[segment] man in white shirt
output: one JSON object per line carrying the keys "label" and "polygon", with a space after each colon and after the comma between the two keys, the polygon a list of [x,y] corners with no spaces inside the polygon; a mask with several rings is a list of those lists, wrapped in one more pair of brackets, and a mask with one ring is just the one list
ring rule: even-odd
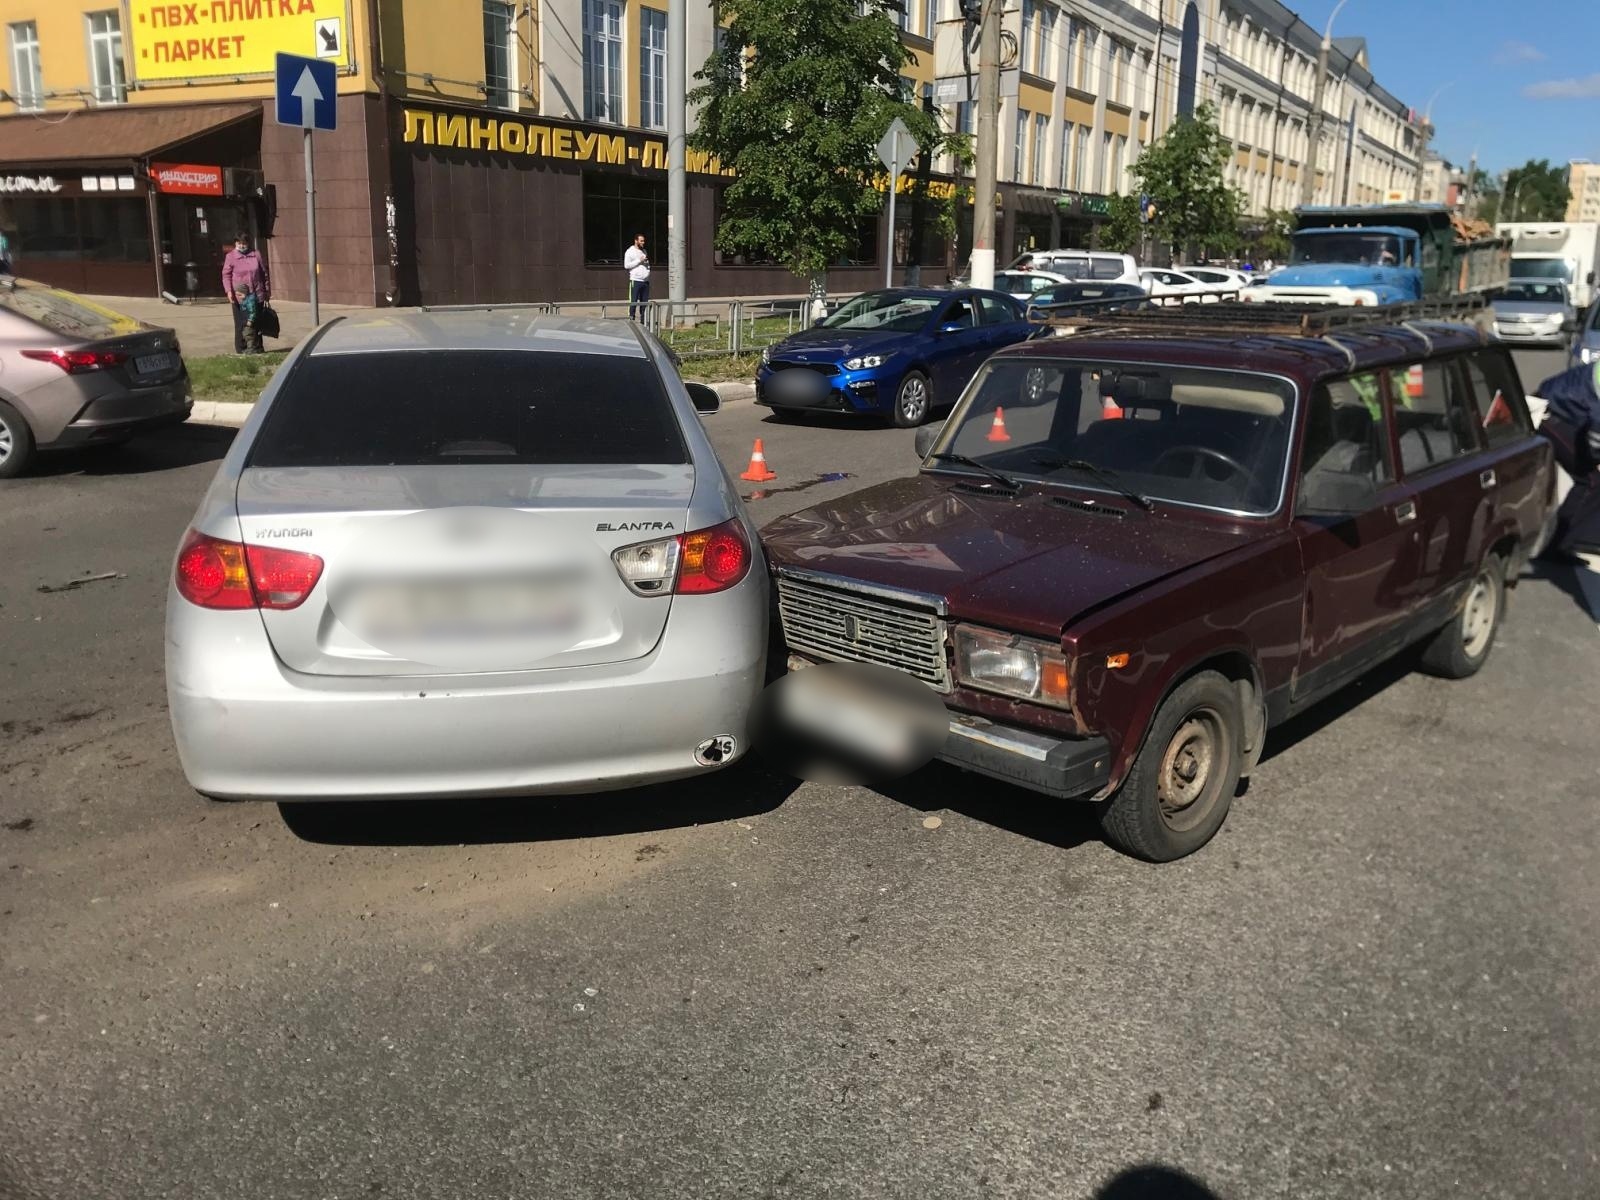
{"label": "man in white shirt", "polygon": [[635,236],[633,244],[625,252],[623,265],[629,276],[629,319],[640,321],[644,319],[649,298],[649,285],[650,269],[648,255],[645,249],[645,236],[641,233]]}

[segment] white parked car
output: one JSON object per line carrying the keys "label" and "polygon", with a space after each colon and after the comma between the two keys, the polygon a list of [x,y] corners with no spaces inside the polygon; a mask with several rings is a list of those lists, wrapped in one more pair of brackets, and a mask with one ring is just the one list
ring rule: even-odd
{"label": "white parked car", "polygon": [[1195,302],[1214,302],[1220,299],[1221,290],[1216,285],[1204,282],[1190,274],[1179,270],[1163,268],[1144,268],[1139,271],[1141,282],[1147,293],[1156,298],[1181,297],[1184,303]]}
{"label": "white parked car", "polygon": [[1233,292],[1250,286],[1253,282],[1253,276],[1245,272],[1224,267],[1206,266],[1185,266],[1180,268],[1183,273],[1213,287],[1218,291]]}
{"label": "white parked car", "polygon": [[1033,251],[1020,256],[1007,268],[1013,270],[1047,271],[1062,275],[1073,281],[1140,283],[1138,264],[1131,255],[1114,252],[1062,249]]}
{"label": "white parked car", "polygon": [[1038,293],[1048,291],[1059,285],[1072,282],[1068,276],[1043,270],[1006,270],[995,272],[994,290],[1008,294],[1026,304]]}

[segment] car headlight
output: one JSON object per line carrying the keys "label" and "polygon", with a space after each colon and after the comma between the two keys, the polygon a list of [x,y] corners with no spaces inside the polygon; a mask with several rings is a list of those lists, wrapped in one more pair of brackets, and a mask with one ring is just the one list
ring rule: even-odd
{"label": "car headlight", "polygon": [[1046,642],[1014,635],[961,626],[955,633],[955,662],[957,678],[962,682],[983,690],[1062,708],[1069,707],[1069,675],[1067,662],[1058,647]]}
{"label": "car headlight", "polygon": [[1588,364],[1596,360],[1600,355],[1600,350],[1586,346],[1579,349],[1579,357],[1582,363]]}
{"label": "car headlight", "polygon": [[764,345],[761,351],[760,360],[763,365],[768,365],[771,361],[771,345]]}
{"label": "car headlight", "polygon": [[1563,324],[1565,318],[1559,313],[1553,313],[1544,315],[1543,319],[1546,324],[1555,325]]}
{"label": "car headlight", "polygon": [[882,365],[884,357],[880,355],[868,355],[849,359],[844,364],[845,370],[852,371],[875,368]]}

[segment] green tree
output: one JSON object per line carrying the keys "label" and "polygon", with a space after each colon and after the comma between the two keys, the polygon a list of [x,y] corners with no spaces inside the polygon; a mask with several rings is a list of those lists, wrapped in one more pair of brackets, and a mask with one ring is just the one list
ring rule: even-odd
{"label": "green tree", "polygon": [[1255,246],[1261,258],[1284,262],[1289,259],[1291,251],[1291,234],[1295,225],[1295,217],[1292,210],[1272,210],[1265,215],[1260,233],[1255,240]]}
{"label": "green tree", "polygon": [[1139,218],[1138,197],[1131,195],[1115,195],[1109,199],[1109,214],[1107,220],[1100,224],[1097,231],[1098,246],[1108,250],[1140,255],[1145,229]]}
{"label": "green tree", "polygon": [[726,41],[694,77],[702,82],[689,97],[702,110],[690,145],[713,154],[736,174],[726,186],[716,243],[725,252],[774,258],[818,289],[826,272],[859,244],[862,226],[884,206],[883,167],[875,148],[893,118],[901,118],[926,153],[937,154],[958,144],[940,130],[937,119],[904,99],[900,70],[911,58],[889,13],[898,0],[865,0],[865,16],[855,0],[722,0],[717,9],[727,26]]}
{"label": "green tree", "polygon": [[1569,188],[1566,170],[1559,166],[1552,166],[1548,160],[1531,160],[1508,172],[1503,190],[1504,202],[1496,219],[1507,221],[1562,221],[1569,201]]}
{"label": "green tree", "polygon": [[1243,193],[1226,182],[1224,170],[1233,152],[1232,144],[1219,132],[1214,107],[1204,104],[1189,118],[1181,119],[1160,139],[1146,147],[1132,169],[1142,191],[1149,194],[1156,205],[1155,234],[1178,253],[1203,249],[1212,252],[1232,250],[1238,243],[1239,221],[1243,208]]}

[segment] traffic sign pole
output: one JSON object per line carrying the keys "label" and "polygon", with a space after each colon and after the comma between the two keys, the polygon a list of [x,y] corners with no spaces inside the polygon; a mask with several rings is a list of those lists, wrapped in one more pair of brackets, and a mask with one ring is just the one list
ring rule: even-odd
{"label": "traffic sign pole", "polygon": [[313,130],[307,126],[303,131],[308,258],[309,297],[311,309],[311,320],[314,328],[320,325],[314,171],[313,156]]}
{"label": "traffic sign pole", "polygon": [[900,140],[896,131],[891,134],[894,143],[888,185],[888,227],[886,261],[886,287],[893,287],[895,236],[895,219],[897,186],[900,169]]}

